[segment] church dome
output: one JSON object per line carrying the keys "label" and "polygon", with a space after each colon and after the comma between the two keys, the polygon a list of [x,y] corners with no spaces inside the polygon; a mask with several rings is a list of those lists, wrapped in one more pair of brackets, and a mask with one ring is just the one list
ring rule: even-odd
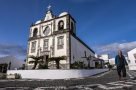
{"label": "church dome", "polygon": [[63,12],[58,16],[60,17],[68,14],[68,12]]}

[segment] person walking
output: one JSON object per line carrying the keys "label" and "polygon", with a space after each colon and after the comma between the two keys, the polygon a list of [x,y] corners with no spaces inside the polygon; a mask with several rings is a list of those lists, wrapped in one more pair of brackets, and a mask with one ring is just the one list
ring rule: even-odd
{"label": "person walking", "polygon": [[[125,65],[128,65],[124,56],[125,55],[123,55],[121,50],[118,50],[118,54],[115,58],[115,63],[117,67],[117,71],[119,78],[119,80],[122,80],[122,76],[125,78],[126,76],[126,70]],[[123,74],[124,75],[122,75],[122,74]]]}

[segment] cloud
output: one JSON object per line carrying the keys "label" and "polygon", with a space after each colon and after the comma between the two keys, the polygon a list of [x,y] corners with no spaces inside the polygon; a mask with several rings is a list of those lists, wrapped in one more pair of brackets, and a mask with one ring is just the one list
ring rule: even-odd
{"label": "cloud", "polygon": [[111,56],[115,56],[116,52],[117,54],[118,49],[121,49],[125,55],[126,55],[128,51],[133,49],[136,48],[136,41],[132,41],[134,42],[120,43],[114,43],[106,45],[100,46],[98,46],[94,47],[94,51],[95,50],[97,54],[110,54]]}
{"label": "cloud", "polygon": [[23,46],[17,45],[4,44],[0,44],[0,56],[11,56],[11,55],[16,57],[20,59],[24,59],[26,56],[26,50]]}

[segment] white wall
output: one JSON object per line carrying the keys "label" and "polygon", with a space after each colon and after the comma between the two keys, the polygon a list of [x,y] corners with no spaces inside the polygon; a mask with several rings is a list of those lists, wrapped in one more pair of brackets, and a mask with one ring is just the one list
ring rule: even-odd
{"label": "white wall", "polygon": [[136,60],[134,56],[135,53],[136,55],[136,48],[128,52],[128,58],[130,61],[130,63],[128,63],[129,69],[132,70],[136,70]]}
{"label": "white wall", "polygon": [[[60,34],[56,36],[55,37],[55,55],[56,57],[61,56],[67,56],[66,49],[67,51],[67,34],[66,33],[64,34]],[[57,44],[59,35],[60,36],[64,36],[64,45],[63,49],[57,49]]]}
{"label": "white wall", "polygon": [[104,64],[105,63],[109,61],[109,55],[107,54],[102,54],[102,56],[101,54],[99,58],[104,60]]}
{"label": "white wall", "polygon": [[109,62],[111,65],[115,65],[115,58],[111,58],[110,57]]}
{"label": "white wall", "polygon": [[[54,57],[63,56],[67,56],[67,34],[61,34],[54,36],[55,42],[54,43],[55,45],[54,50],[55,48],[54,53]],[[52,56],[52,54],[51,53],[52,51],[51,52],[50,47],[53,46],[53,38],[51,35],[50,37],[40,38],[42,39],[30,41],[29,51],[28,56],[31,55],[37,56],[38,47],[38,43],[40,48],[41,48],[41,53],[43,51],[43,47],[44,41],[43,43],[44,39],[48,39],[49,40],[48,43],[49,41],[48,51],[50,51],[49,53],[49,57],[51,55]],[[62,49],[57,49],[57,44],[59,35],[60,36],[64,36],[64,48]],[[31,53],[31,47],[32,45],[30,44],[34,41],[37,41],[36,46],[36,51],[33,53]],[[28,62],[32,60],[31,58],[28,58]],[[61,61],[62,63],[66,61]],[[27,64],[30,65],[32,64]]]}
{"label": "white wall", "polygon": [[[30,55],[37,56],[39,46],[40,47],[42,52],[43,50],[43,43],[44,39],[49,39],[49,46],[48,50],[50,51],[50,46],[54,45],[53,44],[53,36],[50,36],[53,32],[58,30],[58,24],[60,20],[63,20],[64,22],[64,29],[67,29],[67,16],[63,17],[56,18],[53,20],[43,23],[35,25],[31,27],[30,28],[30,32],[29,37],[33,37],[33,31],[36,27],[38,30],[37,36],[40,37],[40,36],[42,37],[46,36],[43,34],[43,32],[48,25],[50,29],[50,33],[47,35],[50,37],[47,37],[39,39],[29,41],[28,45],[29,47],[28,52],[28,56]],[[55,51],[54,53],[54,57],[63,56],[67,56],[66,49],[67,51],[67,45],[66,47],[67,43],[67,38],[66,40],[67,34],[65,34],[67,33],[63,34],[54,35],[55,43],[54,41],[55,45],[55,48],[54,46]],[[59,49],[58,51],[57,47],[57,41],[58,39],[56,38],[60,36],[64,36],[64,47],[63,49]],[[31,45],[33,41],[36,41],[36,49],[34,53],[31,53],[31,46],[33,45]],[[28,62],[32,60],[34,59],[28,58]],[[63,63],[66,61],[60,61]],[[29,64],[27,65],[31,65],[33,64]]]}
{"label": "white wall", "polygon": [[[76,39],[74,39],[76,38],[71,35],[71,63],[74,63],[76,61],[83,61],[86,65],[87,67],[88,63],[87,60],[84,58],[81,57],[85,57],[85,53],[84,53],[86,50],[86,55],[87,57],[91,55],[92,56],[94,56],[94,53],[93,53],[80,42]],[[74,60],[73,58],[74,55]],[[91,64],[93,64],[92,62]]]}
{"label": "white wall", "polygon": [[94,75],[100,73],[107,71],[109,70],[107,69],[93,69],[91,70],[9,70],[8,69],[7,74],[14,74],[16,73],[21,74],[22,78],[25,79],[64,79],[75,78],[86,77]]}

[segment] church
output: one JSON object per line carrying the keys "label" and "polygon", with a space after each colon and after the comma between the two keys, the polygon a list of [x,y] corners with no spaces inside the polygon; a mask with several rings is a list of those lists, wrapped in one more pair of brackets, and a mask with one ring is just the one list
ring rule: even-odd
{"label": "church", "polygon": [[[77,37],[76,32],[76,22],[72,16],[67,12],[63,12],[58,15],[59,16],[54,15],[51,9],[51,6],[49,6],[47,10],[44,18],[36,22],[30,26],[30,32],[28,42],[27,58],[26,63],[28,69],[31,69],[34,65],[34,63],[30,61],[35,61],[29,56],[33,56],[37,57],[42,56],[44,57],[43,61],[50,59],[48,58],[57,57],[61,57],[65,56],[67,58],[65,58],[59,62],[59,69],[70,69],[72,68],[71,65],[76,62],[83,62],[85,68],[86,67],[89,65],[91,66],[89,67],[94,67],[93,61],[91,57],[93,57],[95,56],[95,52],[86,44],[80,39]],[[51,69],[56,69],[56,62],[52,60],[53,61],[48,61],[48,68]],[[89,60],[87,57],[89,57],[90,56]],[[91,62],[88,62],[89,61]]]}

